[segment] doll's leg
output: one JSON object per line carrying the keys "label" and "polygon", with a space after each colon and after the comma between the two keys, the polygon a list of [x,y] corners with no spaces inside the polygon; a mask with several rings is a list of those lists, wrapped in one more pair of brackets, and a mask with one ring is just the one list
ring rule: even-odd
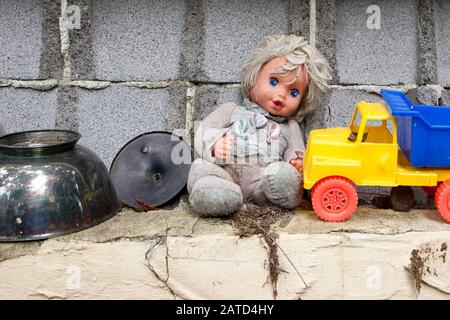
{"label": "doll's leg", "polygon": [[196,159],[192,165],[189,173],[188,182],[189,201],[193,210],[200,215],[207,216],[219,216],[231,214],[239,209],[243,204],[243,198],[241,188],[233,180],[229,174],[223,168],[202,159]]}
{"label": "doll's leg", "polygon": [[256,166],[245,166],[240,173],[241,187],[245,201],[249,201],[254,203],[260,206],[270,205],[271,201],[267,198],[263,191],[262,184],[262,179],[264,168]]}
{"label": "doll's leg", "polygon": [[221,167],[217,165],[205,160],[201,158],[197,158],[192,164],[189,172],[187,184],[187,189],[190,194],[193,187],[196,182],[203,177],[208,176],[215,176],[231,182],[235,182],[234,181],[230,174],[225,170]]}
{"label": "doll's leg", "polygon": [[299,205],[303,194],[302,178],[294,167],[288,163],[284,162],[277,162],[269,164],[262,172],[261,183],[262,190],[269,200],[276,205],[284,208],[293,209]]}

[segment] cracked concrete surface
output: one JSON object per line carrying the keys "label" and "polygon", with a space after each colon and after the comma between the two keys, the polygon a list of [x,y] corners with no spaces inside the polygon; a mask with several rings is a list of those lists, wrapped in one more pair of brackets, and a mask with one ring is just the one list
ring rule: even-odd
{"label": "cracked concrete surface", "polygon": [[[167,244],[167,237],[169,229],[171,228],[167,227],[166,232],[164,236],[159,236],[149,247],[145,255],[146,261],[147,261],[147,265],[155,277],[161,282],[162,282],[172,295],[175,300],[178,296],[168,283],[170,278],[169,261],[168,261],[170,256],[169,253],[169,248]],[[165,250],[165,273],[164,278],[161,277],[158,272],[156,272],[150,260],[154,250],[159,244],[164,244]]]}
{"label": "cracked concrete surface", "polygon": [[[0,244],[0,298],[55,299],[272,299],[272,289],[268,281],[267,252],[258,236],[239,238],[229,219],[201,218],[191,214],[183,202],[177,208],[139,213],[125,208],[113,218],[95,227],[73,234],[38,242]],[[448,288],[447,275],[438,274],[434,280],[432,274],[428,274],[420,293],[416,292],[414,278],[408,268],[412,250],[422,248],[425,243],[450,243],[450,225],[445,223],[435,210],[415,210],[405,213],[360,206],[354,216],[344,223],[325,223],[319,220],[313,212],[297,210],[290,221],[276,224],[271,227],[278,235],[280,269],[287,271],[280,273],[278,280],[278,299],[449,299],[449,294],[436,287],[436,278],[443,289]],[[435,268],[438,273],[448,270],[450,258],[441,264]]]}

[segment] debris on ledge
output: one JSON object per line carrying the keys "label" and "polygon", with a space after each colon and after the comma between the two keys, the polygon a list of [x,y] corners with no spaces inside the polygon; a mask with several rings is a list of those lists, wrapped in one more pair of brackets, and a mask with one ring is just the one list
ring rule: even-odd
{"label": "debris on ledge", "polygon": [[[300,209],[293,211],[273,211],[266,220],[259,214],[254,219],[262,232],[242,226],[249,217],[238,215],[228,218],[201,218],[190,213],[186,205],[182,203],[177,208],[142,212],[124,209],[111,219],[91,229],[65,236],[37,242],[0,244],[0,298],[49,299],[320,299],[450,299],[443,270],[449,270],[449,258],[425,259],[424,248],[430,243],[439,244],[439,250],[450,241],[450,225],[445,223],[436,210],[412,210],[406,213],[360,206],[350,220],[340,223],[326,223],[319,220],[312,211]],[[410,269],[413,249],[423,261],[422,269]],[[418,278],[420,283],[420,291],[416,289]],[[428,268],[432,273],[424,274]]]}

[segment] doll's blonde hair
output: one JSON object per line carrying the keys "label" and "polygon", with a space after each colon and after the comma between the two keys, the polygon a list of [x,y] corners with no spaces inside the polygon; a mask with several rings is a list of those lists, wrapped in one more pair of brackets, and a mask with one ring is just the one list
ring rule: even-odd
{"label": "doll's blonde hair", "polygon": [[307,91],[303,96],[302,100],[296,112],[296,117],[300,122],[306,114],[316,108],[320,101],[321,95],[329,89],[328,83],[331,79],[331,69],[328,62],[317,49],[309,45],[307,41],[302,37],[294,35],[274,35],[264,37],[260,44],[243,65],[241,73],[241,88],[243,93],[246,98],[250,98],[250,92],[256,83],[260,71],[263,65],[273,58],[278,57],[284,57],[289,61],[275,72],[287,77],[288,72],[295,69],[297,76],[302,64],[308,75],[308,82]]}

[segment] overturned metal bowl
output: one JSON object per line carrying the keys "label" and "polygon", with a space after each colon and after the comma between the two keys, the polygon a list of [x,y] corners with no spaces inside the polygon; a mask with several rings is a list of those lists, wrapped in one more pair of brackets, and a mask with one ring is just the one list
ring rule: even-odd
{"label": "overturned metal bowl", "polygon": [[107,169],[100,159],[90,150],[77,144],[81,134],[65,130],[40,130],[15,133],[0,137],[0,242],[39,240],[79,231],[96,225],[110,218],[120,209],[121,205],[113,185],[110,180]]}

